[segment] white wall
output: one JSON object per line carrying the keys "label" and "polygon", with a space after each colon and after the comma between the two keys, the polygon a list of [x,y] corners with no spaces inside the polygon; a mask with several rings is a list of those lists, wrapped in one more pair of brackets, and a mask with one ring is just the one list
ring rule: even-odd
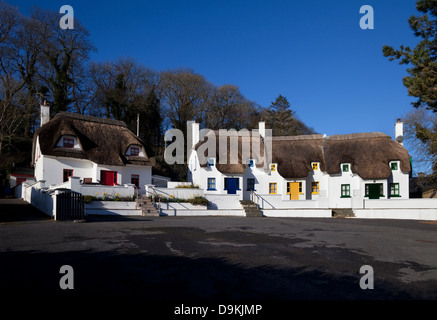
{"label": "white wall", "polygon": [[97,183],[100,179],[101,170],[116,171],[117,173],[117,181],[119,185],[131,184],[131,175],[135,174],[139,175],[139,183],[140,189],[138,190],[140,194],[145,194],[145,185],[151,183],[152,171],[151,166],[146,166],[126,165],[125,167],[119,166],[115,166],[99,165],[87,160],[59,157],[44,156],[42,155],[36,164],[35,171],[35,176],[40,180],[45,180],[47,185],[59,185],[63,183],[63,170],[68,169],[73,170],[73,176],[78,177],[82,180],[85,178],[92,178],[93,182]]}

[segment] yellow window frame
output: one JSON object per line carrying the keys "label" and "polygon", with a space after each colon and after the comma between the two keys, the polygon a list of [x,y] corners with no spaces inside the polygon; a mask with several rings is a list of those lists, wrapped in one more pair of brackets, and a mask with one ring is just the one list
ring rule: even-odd
{"label": "yellow window frame", "polygon": [[311,188],[312,194],[319,194],[320,187],[319,182],[311,182]]}
{"label": "yellow window frame", "polygon": [[270,167],[271,172],[272,171],[276,171],[277,169],[277,165],[275,164],[271,164]]}
{"label": "yellow window frame", "polygon": [[312,170],[314,171],[319,169],[319,163],[312,163]]}
{"label": "yellow window frame", "polygon": [[269,183],[269,194],[277,194],[277,183]]}

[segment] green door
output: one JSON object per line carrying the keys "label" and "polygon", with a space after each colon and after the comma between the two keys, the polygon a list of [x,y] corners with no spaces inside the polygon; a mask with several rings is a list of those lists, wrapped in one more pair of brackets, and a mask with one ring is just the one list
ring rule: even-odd
{"label": "green door", "polygon": [[368,187],[369,187],[368,192],[369,199],[379,199],[381,195],[381,184],[369,184]]}

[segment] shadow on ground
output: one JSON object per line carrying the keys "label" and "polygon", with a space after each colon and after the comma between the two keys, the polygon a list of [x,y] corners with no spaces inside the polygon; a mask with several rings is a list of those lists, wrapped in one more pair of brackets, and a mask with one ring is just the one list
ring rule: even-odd
{"label": "shadow on ground", "polygon": [[[52,301],[66,299],[70,301],[101,300],[140,301],[195,301],[240,300],[270,301],[279,300],[349,300],[423,299],[398,288],[394,288],[392,284],[379,282],[374,290],[362,290],[359,286],[360,275],[336,276],[319,271],[307,271],[301,268],[293,269],[276,269],[268,266],[247,268],[240,265],[232,264],[222,259],[151,255],[147,254],[126,255],[113,252],[97,252],[83,251],[59,253],[24,252],[11,251],[0,253],[0,291],[8,293],[6,297],[12,301],[16,299],[24,299]],[[60,269],[64,265],[71,265],[74,270],[74,290],[60,290],[59,283],[61,278]],[[436,298],[436,292],[432,296],[424,298]]]}
{"label": "shadow on ground", "polygon": [[51,218],[28,203],[21,199],[0,199],[0,222],[20,222],[25,221],[46,220],[50,220]]}

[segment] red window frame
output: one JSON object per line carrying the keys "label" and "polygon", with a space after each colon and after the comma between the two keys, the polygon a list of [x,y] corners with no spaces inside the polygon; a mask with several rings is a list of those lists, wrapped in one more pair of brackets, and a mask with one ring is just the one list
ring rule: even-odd
{"label": "red window frame", "polygon": [[136,146],[131,146],[130,151],[130,155],[135,156],[139,156],[140,152],[140,148]]}
{"label": "red window frame", "polygon": [[138,190],[139,188],[140,190],[139,181],[139,175],[137,174],[131,174],[131,184],[134,184]]}
{"label": "red window frame", "polygon": [[67,182],[69,177],[73,176],[73,172],[75,172],[71,169],[63,169],[63,182]]}
{"label": "red window frame", "polygon": [[64,137],[63,140],[63,147],[68,148],[74,148],[74,138],[66,137]]}

